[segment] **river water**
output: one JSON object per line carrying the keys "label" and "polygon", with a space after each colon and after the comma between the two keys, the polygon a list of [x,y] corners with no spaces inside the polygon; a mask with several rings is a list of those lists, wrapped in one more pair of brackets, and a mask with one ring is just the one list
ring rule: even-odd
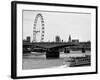
{"label": "river water", "polygon": [[[29,69],[35,69],[48,68],[58,67],[62,67],[65,63],[65,60],[69,59],[69,57],[74,57],[81,56],[90,55],[91,52],[89,51],[85,51],[87,52],[83,53],[80,51],[72,51],[69,53],[65,53],[61,52],[60,54],[60,58],[58,59],[46,59],[45,53],[41,55],[42,54],[37,53],[33,53],[29,54],[23,56],[22,63],[22,69],[26,69],[24,70]],[[70,66],[69,65],[69,61],[68,63],[65,64],[67,64],[66,67]]]}

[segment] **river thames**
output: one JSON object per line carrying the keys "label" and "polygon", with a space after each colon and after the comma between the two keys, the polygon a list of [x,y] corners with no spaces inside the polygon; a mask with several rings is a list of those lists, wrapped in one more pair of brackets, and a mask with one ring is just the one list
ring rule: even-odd
{"label": "river thames", "polygon": [[60,67],[65,66],[66,63],[66,67],[70,66],[69,65],[69,62],[65,62],[67,63],[64,62],[68,59],[70,58],[68,57],[76,57],[80,56],[91,55],[91,51],[87,51],[84,53],[83,53],[80,51],[71,51],[70,53],[66,53],[60,52],[60,58],[58,59],[46,59],[45,53],[42,54],[38,53],[30,53],[23,56],[22,63],[22,69],[28,70],[31,69],[40,69],[47,68]]}

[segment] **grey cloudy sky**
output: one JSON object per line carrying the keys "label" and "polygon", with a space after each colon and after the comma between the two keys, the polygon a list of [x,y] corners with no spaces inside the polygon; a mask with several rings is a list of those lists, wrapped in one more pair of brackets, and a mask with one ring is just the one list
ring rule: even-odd
{"label": "grey cloudy sky", "polygon": [[67,12],[69,13],[65,12],[67,13],[59,12],[55,12],[39,11],[25,11],[27,10],[23,11],[23,39],[26,39],[27,36],[31,36],[31,40],[33,40],[33,30],[34,22],[35,18],[38,13],[41,13],[44,19],[45,25],[45,32],[44,41],[54,41],[55,39],[55,37],[56,35],[60,36],[61,39],[65,41],[69,41],[68,40],[69,35],[71,35],[71,38],[74,39],[79,39],[81,41],[86,41],[91,40],[91,14],[77,13],[73,13]]}

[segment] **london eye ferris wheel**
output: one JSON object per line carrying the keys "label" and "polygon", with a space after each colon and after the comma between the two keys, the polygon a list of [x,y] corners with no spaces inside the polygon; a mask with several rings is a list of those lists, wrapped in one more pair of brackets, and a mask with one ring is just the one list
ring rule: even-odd
{"label": "london eye ferris wheel", "polygon": [[34,22],[33,31],[33,42],[43,42],[44,40],[44,36],[45,30],[44,25],[45,27],[44,22],[44,21],[43,17],[41,13],[38,13],[35,18]]}

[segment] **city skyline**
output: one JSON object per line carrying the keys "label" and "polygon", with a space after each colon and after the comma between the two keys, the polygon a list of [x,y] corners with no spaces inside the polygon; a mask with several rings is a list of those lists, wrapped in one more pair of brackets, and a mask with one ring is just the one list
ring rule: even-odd
{"label": "city skyline", "polygon": [[55,36],[58,36],[56,35],[60,36],[61,40],[68,41],[69,34],[70,36],[71,34],[71,38],[74,39],[79,39],[81,41],[90,41],[91,39],[91,14],[87,13],[89,14],[84,13],[86,14],[82,13],[84,14],[68,13],[61,13],[51,12],[35,11],[23,11],[23,39],[26,39],[27,36],[30,36],[31,38],[31,42],[33,39],[33,33],[34,21],[37,14],[40,13],[43,15],[45,27],[45,31],[44,42],[51,41],[49,42],[55,41]]}
{"label": "city skyline", "polygon": [[[60,38],[59,41],[60,42],[73,42],[74,40],[78,40],[80,42],[92,42],[89,40],[85,41],[81,41],[78,39],[74,39],[70,36],[72,35],[68,35],[71,37],[71,40],[69,40],[69,36],[67,40],[62,40],[59,35],[59,37]],[[57,42],[56,37],[57,37],[58,37],[58,35],[56,36],[55,35],[55,40],[53,41],[48,40],[50,41],[45,41],[48,42]],[[29,36],[26,36],[26,38],[22,40],[27,41],[27,37],[28,38],[30,37],[30,38],[30,41],[31,39],[32,38]],[[32,42],[33,42],[33,40],[31,41]],[[29,40],[28,40],[28,41],[29,41]]]}

